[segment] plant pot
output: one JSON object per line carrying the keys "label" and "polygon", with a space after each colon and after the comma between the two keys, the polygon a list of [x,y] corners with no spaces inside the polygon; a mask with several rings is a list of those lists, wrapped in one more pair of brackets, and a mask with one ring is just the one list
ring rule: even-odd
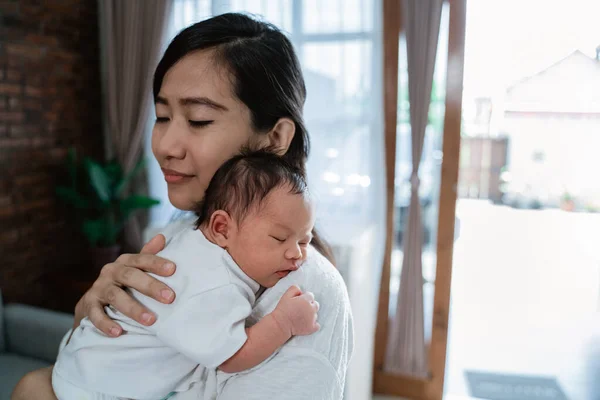
{"label": "plant pot", "polygon": [[97,271],[100,271],[103,266],[116,260],[120,254],[122,248],[118,245],[115,245],[107,247],[93,247],[89,249],[90,256],[93,268]]}
{"label": "plant pot", "polygon": [[563,200],[561,204],[561,208],[562,210],[571,212],[575,210],[575,204],[573,200]]}

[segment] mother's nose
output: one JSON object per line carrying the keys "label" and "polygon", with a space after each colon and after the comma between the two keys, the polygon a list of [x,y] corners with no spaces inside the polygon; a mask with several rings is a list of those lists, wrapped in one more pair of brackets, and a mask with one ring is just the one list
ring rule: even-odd
{"label": "mother's nose", "polygon": [[185,132],[177,123],[171,122],[166,126],[160,127],[157,126],[158,130],[154,134],[159,135],[156,139],[156,146],[155,148],[156,156],[163,159],[175,158],[176,159],[184,159],[186,151],[185,142]]}

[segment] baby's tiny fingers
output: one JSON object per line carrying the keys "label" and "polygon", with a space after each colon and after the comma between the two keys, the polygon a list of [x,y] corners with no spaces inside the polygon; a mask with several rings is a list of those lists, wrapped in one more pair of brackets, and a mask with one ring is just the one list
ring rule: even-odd
{"label": "baby's tiny fingers", "polygon": [[319,314],[315,313],[313,319],[313,324],[316,324],[318,320],[318,315]]}
{"label": "baby's tiny fingers", "polygon": [[320,306],[319,302],[315,300],[315,301],[312,302],[312,305],[315,310],[316,311],[318,312],[320,308]]}
{"label": "baby's tiny fingers", "polygon": [[302,296],[308,301],[311,303],[315,301],[315,298],[313,293],[311,292],[305,292]]}

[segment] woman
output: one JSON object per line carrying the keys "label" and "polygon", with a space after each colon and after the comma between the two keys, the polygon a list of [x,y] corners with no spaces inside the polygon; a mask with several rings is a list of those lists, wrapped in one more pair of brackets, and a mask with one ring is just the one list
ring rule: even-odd
{"label": "woman", "polygon": [[[256,148],[272,146],[291,162],[305,170],[309,141],[302,114],[306,93],[299,62],[288,39],[275,27],[240,14],[224,14],[196,24],[184,30],[172,41],[156,69],[153,89],[157,116],[152,136],[152,150],[165,175],[170,202],[178,209],[189,210],[201,199],[212,176],[220,165],[246,145]],[[339,274],[327,259],[331,259],[323,242],[316,235],[307,260],[299,270],[289,275],[263,294],[256,303],[251,319],[257,320],[272,310],[288,287],[293,284],[313,292],[321,305],[319,320],[322,327],[316,334],[292,339],[275,355],[256,368],[228,378],[218,400],[249,399],[330,400],[342,398],[346,370],[353,348],[352,319],[346,289]],[[147,244],[140,254],[125,254],[103,268],[99,278],[78,303],[75,312],[76,325],[86,316],[105,334],[117,336],[122,333],[120,327],[106,316],[103,307],[109,304],[145,325],[154,324],[155,317],[129,296],[121,287],[131,287],[164,303],[172,302],[176,294],[145,272],[166,276],[174,273],[176,266],[154,255],[165,246],[165,237],[159,234]],[[51,368],[28,373],[13,392],[13,399],[55,399],[51,387]],[[200,399],[192,392],[178,397]]]}

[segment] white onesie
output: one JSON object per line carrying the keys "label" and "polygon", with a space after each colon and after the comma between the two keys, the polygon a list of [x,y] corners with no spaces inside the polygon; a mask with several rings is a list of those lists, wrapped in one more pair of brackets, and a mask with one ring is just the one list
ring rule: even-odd
{"label": "white onesie", "polygon": [[[57,392],[70,385],[97,394],[99,399],[110,397],[156,400],[165,398],[173,391],[180,392],[188,390],[194,383],[213,385],[208,377],[214,377],[214,369],[235,354],[247,340],[245,320],[250,316],[260,286],[243,272],[225,250],[207,240],[201,231],[192,229],[189,225],[170,238],[165,249],[157,255],[174,262],[178,267],[172,277],[152,276],[166,283],[176,294],[176,299],[168,306],[132,290],[132,295],[157,315],[156,323],[148,327],[141,325],[110,307],[106,308],[108,316],[118,322],[126,333],[117,338],[107,337],[93,326],[86,317],[74,332],[69,342],[60,352],[54,369],[53,384]],[[60,400],[70,400],[70,395],[56,393]],[[206,388],[211,393],[214,389]]]}

